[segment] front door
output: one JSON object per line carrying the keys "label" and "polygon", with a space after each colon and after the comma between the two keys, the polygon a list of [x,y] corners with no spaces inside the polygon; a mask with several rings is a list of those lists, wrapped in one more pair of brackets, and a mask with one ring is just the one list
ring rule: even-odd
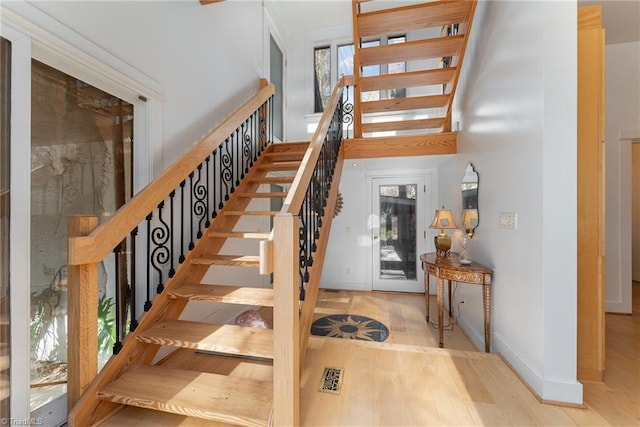
{"label": "front door", "polygon": [[423,292],[422,277],[420,271],[419,255],[424,252],[425,242],[425,224],[424,213],[425,179],[422,175],[390,178],[372,178],[373,201],[372,248],[372,290],[411,292]]}

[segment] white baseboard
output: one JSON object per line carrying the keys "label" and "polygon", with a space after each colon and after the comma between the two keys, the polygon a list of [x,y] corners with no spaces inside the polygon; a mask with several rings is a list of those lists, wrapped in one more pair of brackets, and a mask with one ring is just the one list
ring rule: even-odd
{"label": "white baseboard", "polygon": [[485,346],[484,343],[484,331],[480,331],[476,328],[474,328],[472,324],[467,321],[466,317],[460,315],[458,319],[458,324],[465,333],[470,340],[474,346],[478,351],[484,351]]}
{"label": "white baseboard", "polygon": [[577,381],[569,381],[557,379],[546,378],[533,366],[499,333],[494,333],[492,337],[494,344],[495,351],[500,353],[518,374],[522,380],[526,382],[537,395],[542,399],[548,401],[569,403],[572,404],[583,404],[583,387],[581,383]]}
{"label": "white baseboard", "polygon": [[366,283],[354,282],[347,282],[335,283],[337,282],[326,283],[320,282],[320,289],[346,290],[357,291],[371,291],[371,285]]}
{"label": "white baseboard", "polygon": [[607,313],[632,314],[632,301],[623,301],[617,300],[619,301],[605,300],[605,310]]}

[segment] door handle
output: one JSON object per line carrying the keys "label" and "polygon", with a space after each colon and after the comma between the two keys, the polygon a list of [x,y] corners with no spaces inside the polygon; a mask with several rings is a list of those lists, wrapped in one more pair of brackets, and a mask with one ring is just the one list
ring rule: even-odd
{"label": "door handle", "polygon": [[373,240],[378,240],[378,236],[377,235],[373,237]]}

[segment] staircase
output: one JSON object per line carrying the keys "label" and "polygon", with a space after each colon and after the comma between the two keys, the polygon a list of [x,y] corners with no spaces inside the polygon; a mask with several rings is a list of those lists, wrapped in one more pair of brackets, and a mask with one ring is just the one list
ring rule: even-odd
{"label": "staircase", "polygon": [[[175,306],[182,307],[193,301],[217,306],[219,313],[239,313],[248,308],[258,310],[269,323],[272,316],[273,292],[271,288],[213,283],[203,279],[217,276],[215,267],[256,270],[260,265],[257,243],[269,237],[269,233],[241,228],[244,224],[256,223],[255,218],[274,216],[278,211],[264,210],[251,210],[257,200],[285,198],[287,192],[270,192],[271,184],[287,185],[292,182],[308,144],[271,144],[260,157],[199,241],[184,266],[190,273],[179,283],[167,282],[165,292],[154,301],[150,316],[162,311],[157,322],[143,322],[127,339],[137,341],[136,359],[112,380],[96,388],[96,396],[101,402],[132,407],[122,411],[130,419],[136,417],[137,411],[151,410],[165,412],[169,423],[176,423],[174,414],[233,425],[264,426],[268,424],[272,408],[273,392],[272,366],[273,354],[273,330],[225,323],[213,323],[181,319]],[[145,352],[154,352],[160,346],[177,350],[157,362],[144,357]],[[246,248],[242,253],[227,254],[227,246]],[[155,414],[153,419],[158,423],[165,423],[163,414]],[[114,419],[105,421],[102,425],[118,425],[117,414]],[[103,371],[108,372],[113,369],[113,358]],[[111,406],[107,413],[119,408]],[[90,425],[101,420],[95,417]]]}
{"label": "staircase", "polygon": [[[475,0],[455,0],[435,1],[400,7],[379,9],[392,2],[352,0],[353,9],[355,102],[355,139],[347,148],[347,157],[381,157],[405,155],[440,154],[451,154],[456,152],[456,134],[452,130],[451,118],[453,100],[476,5]],[[405,42],[392,43],[376,42],[397,38],[400,34],[405,36]],[[364,67],[380,69],[379,75],[364,75]]]}
{"label": "staircase", "polygon": [[[183,200],[191,193],[191,233],[200,179],[213,182],[212,192],[216,192],[216,176],[221,183],[227,168],[235,167],[222,199],[222,183],[210,209],[208,193],[201,201],[207,209],[195,222],[206,223],[177,264],[170,259],[169,279],[158,284],[158,294],[134,330],[125,337],[120,351],[89,384],[78,381],[77,389],[84,392],[68,416],[69,426],[120,426],[142,418],[156,425],[297,425],[299,421],[299,366],[304,360],[337,190],[344,158],[379,157],[456,153],[456,133],[451,131],[452,103],[475,7],[475,1],[439,1],[376,11],[376,2],[353,1],[355,50],[353,79],[340,78],[311,143],[270,144],[268,131],[269,105],[263,101],[274,92],[271,84],[196,145],[113,216],[109,222],[69,240],[69,265],[84,272],[77,276],[97,286],[97,277],[87,279],[111,250],[147,219],[147,230],[151,230],[151,212],[156,223],[166,223],[168,200],[173,224],[173,195]],[[343,107],[341,101],[349,81],[354,82],[354,139],[342,141]],[[274,274],[276,287],[256,285],[257,279],[240,284],[221,279],[221,270],[237,270],[231,277],[246,277],[246,271]],[[236,326],[234,317],[249,308],[256,310],[278,329]],[[403,73],[362,76],[363,67],[405,62]],[[362,40],[401,35],[410,35],[404,43],[360,48]],[[199,318],[183,318],[187,306],[206,307]],[[376,121],[380,113],[393,113],[402,120]],[[306,299],[300,311],[298,297],[301,278]],[[377,93],[380,98],[362,101],[362,93]],[[250,227],[271,218],[269,227]],[[223,155],[231,158],[229,164],[221,164]],[[255,141],[253,148],[238,145]],[[187,181],[192,189],[182,194]],[[82,290],[85,282],[72,284]],[[253,164],[254,151],[260,155]]]}

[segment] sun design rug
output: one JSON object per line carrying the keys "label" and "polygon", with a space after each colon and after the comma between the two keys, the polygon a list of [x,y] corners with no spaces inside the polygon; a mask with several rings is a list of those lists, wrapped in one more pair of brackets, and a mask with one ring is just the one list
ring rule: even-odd
{"label": "sun design rug", "polygon": [[339,315],[331,315],[320,318],[313,322],[311,332],[313,335],[362,340],[381,342],[386,340],[389,334],[389,330],[385,325],[378,321],[364,316],[341,314]]}

